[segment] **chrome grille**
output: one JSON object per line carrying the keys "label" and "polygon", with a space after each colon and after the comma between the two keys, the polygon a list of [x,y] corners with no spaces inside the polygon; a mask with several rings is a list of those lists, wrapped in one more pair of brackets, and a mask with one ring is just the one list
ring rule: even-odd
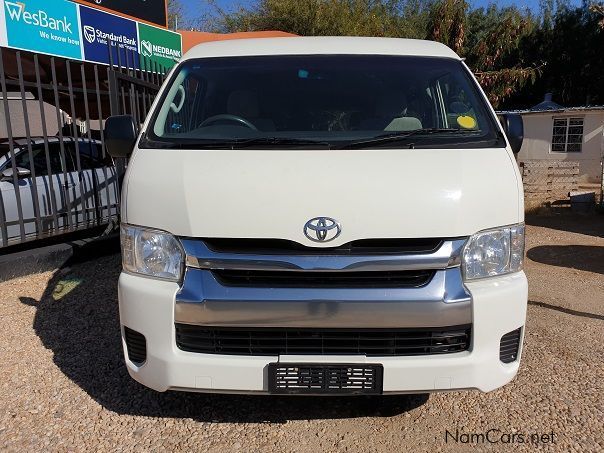
{"label": "chrome grille", "polygon": [[252,239],[195,239],[185,238],[180,240],[186,253],[187,269],[181,289],[176,295],[175,322],[182,324],[231,327],[304,328],[388,328],[441,327],[472,324],[471,297],[463,284],[459,263],[465,238],[443,239],[383,239],[354,241],[335,247],[313,247],[282,240]]}

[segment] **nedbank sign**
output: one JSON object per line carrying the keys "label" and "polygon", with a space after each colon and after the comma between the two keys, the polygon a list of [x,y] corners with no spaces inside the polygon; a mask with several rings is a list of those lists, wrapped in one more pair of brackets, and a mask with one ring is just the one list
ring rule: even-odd
{"label": "nedbank sign", "polygon": [[[123,62],[126,54],[140,53],[142,68],[153,69],[157,64],[167,69],[173,66],[182,56],[181,35],[161,28],[148,25],[66,0],[0,0],[0,45],[69,58],[109,64],[109,48],[112,43],[112,62],[118,62],[118,51]],[[135,60],[129,59],[130,64],[138,65],[138,58],[135,54]]]}
{"label": "nedbank sign", "polygon": [[143,68],[151,68],[153,63],[158,64],[166,68],[171,68],[182,56],[181,36],[176,33],[139,23],[138,28],[140,47],[140,52]]}
{"label": "nedbank sign", "polygon": [[8,0],[2,0],[6,27],[7,42],[9,46],[22,49],[80,59],[82,55],[78,21],[78,14],[76,5],[62,0],[24,0],[20,1]]}

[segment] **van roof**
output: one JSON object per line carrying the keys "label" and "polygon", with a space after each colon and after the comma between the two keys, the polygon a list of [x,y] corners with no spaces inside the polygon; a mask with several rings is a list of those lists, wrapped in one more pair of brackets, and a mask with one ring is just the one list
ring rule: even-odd
{"label": "van roof", "polygon": [[448,47],[438,42],[422,40],[391,38],[348,37],[278,37],[274,38],[240,39],[205,43],[195,46],[184,55],[182,61],[199,58],[238,56],[295,55],[387,55],[443,57],[457,59],[461,58]]}

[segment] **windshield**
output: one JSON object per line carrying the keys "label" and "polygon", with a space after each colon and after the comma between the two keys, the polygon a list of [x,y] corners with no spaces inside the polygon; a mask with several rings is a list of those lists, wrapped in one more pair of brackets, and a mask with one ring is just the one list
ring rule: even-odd
{"label": "windshield", "polygon": [[446,58],[399,56],[335,55],[304,55],[300,56],[265,56],[209,58],[186,61],[176,70],[153,117],[141,147],[278,147],[338,147],[355,146],[359,148],[390,147],[472,147],[505,146],[496,132],[494,119],[467,70],[460,61]]}

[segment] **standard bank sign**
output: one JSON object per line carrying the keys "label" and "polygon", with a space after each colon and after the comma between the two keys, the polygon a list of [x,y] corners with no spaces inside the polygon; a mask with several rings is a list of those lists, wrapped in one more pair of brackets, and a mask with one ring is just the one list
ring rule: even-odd
{"label": "standard bank sign", "polygon": [[80,59],[82,56],[78,23],[77,7],[75,3],[54,0],[50,1],[46,0],[2,0],[4,4],[4,13],[7,30],[8,45],[16,48]]}
{"label": "standard bank sign", "polygon": [[[80,23],[82,31],[84,55],[85,60],[95,62],[116,64],[120,62],[125,65],[138,66],[138,39],[136,22],[87,7],[80,6]],[[110,48],[112,54],[110,59]]]}

